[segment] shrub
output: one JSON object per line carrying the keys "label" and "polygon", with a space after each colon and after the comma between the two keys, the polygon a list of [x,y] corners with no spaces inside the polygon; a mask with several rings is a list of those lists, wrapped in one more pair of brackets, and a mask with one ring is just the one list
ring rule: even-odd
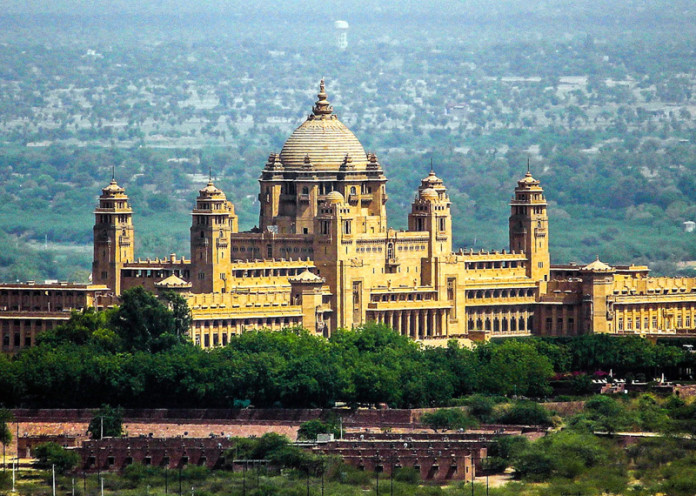
{"label": "shrub", "polygon": [[80,460],[79,454],[75,451],[67,450],[55,443],[42,443],[35,448],[34,453],[37,459],[36,466],[42,469],[49,469],[54,465],[57,472],[62,474],[77,466]]}
{"label": "shrub", "polygon": [[473,427],[478,424],[476,420],[460,409],[453,408],[451,409],[441,409],[423,414],[421,418],[421,423],[435,430],[442,429],[465,429]]}
{"label": "shrub", "polygon": [[420,475],[419,471],[412,467],[402,467],[394,469],[394,480],[397,481],[412,484],[416,484],[420,482]]}
{"label": "shrub", "polygon": [[552,425],[551,417],[548,411],[544,407],[537,403],[530,401],[520,401],[515,403],[501,412],[497,419],[498,422],[506,424],[525,425],[531,425],[548,426]]}

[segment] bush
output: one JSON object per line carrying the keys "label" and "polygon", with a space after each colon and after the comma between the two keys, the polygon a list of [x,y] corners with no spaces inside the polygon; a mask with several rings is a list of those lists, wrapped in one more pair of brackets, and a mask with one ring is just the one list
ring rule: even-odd
{"label": "bush", "polygon": [[394,469],[394,480],[400,482],[412,484],[416,484],[420,482],[420,475],[419,471],[412,467],[402,467]]}
{"label": "bush", "polygon": [[442,429],[465,429],[473,427],[477,425],[477,421],[462,410],[460,409],[452,408],[450,409],[440,409],[434,412],[429,412],[422,415],[421,419],[421,423],[435,430]]}
{"label": "bush", "polygon": [[508,408],[502,411],[498,417],[497,422],[505,424],[525,425],[552,426],[551,416],[548,411],[544,407],[537,403],[530,401],[520,401],[515,403]]}
{"label": "bush", "polygon": [[314,419],[303,423],[298,430],[298,439],[305,440],[316,441],[318,434],[333,433],[333,427],[318,419]]}
{"label": "bush", "polygon": [[50,469],[54,465],[57,472],[62,474],[77,466],[80,460],[79,454],[75,451],[67,450],[55,443],[50,442],[38,445],[34,451],[35,457],[37,458],[36,467],[42,469]]}

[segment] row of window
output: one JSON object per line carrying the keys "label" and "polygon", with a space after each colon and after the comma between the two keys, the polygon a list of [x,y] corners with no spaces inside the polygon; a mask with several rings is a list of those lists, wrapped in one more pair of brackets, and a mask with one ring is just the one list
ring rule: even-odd
{"label": "row of window", "polygon": [[468,330],[471,331],[490,331],[494,333],[499,332],[512,332],[531,331],[533,328],[533,316],[507,319],[507,317],[497,318],[477,318],[473,317],[468,319]]}
{"label": "row of window", "polygon": [[409,292],[407,293],[398,293],[372,295],[371,298],[371,302],[408,301],[429,301],[434,299],[434,295],[431,293],[419,293]]}
{"label": "row of window", "polygon": [[295,276],[307,270],[307,267],[297,267],[293,268],[271,268],[249,269],[243,269],[233,270],[232,273],[233,277],[238,278],[270,277]]}
{"label": "row of window", "polygon": [[511,268],[524,267],[524,262],[520,261],[489,261],[485,262],[466,262],[465,266],[467,270],[485,270],[492,269]]}
{"label": "row of window", "polygon": [[511,289],[476,290],[470,290],[466,292],[467,299],[499,298],[533,297],[535,292],[534,288],[513,288]]}
{"label": "row of window", "polygon": [[[545,323],[545,332],[550,333],[554,331],[553,324],[553,318],[547,316]],[[575,326],[574,317],[567,318],[566,326],[566,330],[571,333],[575,331]],[[558,317],[556,323],[556,327],[555,331],[559,332],[563,330],[564,319],[562,317]]]}
{"label": "row of window", "polygon": [[[657,316],[653,316],[649,321],[648,317],[640,318],[641,317],[631,318],[626,318],[624,328],[624,320],[621,316],[617,320],[617,328],[619,331],[628,330],[633,330],[635,325],[635,330],[648,329],[658,329],[658,320]],[[676,324],[676,328],[691,328],[692,324],[692,319],[690,315],[688,315],[683,319],[681,315],[676,317],[676,321],[672,324]]]}

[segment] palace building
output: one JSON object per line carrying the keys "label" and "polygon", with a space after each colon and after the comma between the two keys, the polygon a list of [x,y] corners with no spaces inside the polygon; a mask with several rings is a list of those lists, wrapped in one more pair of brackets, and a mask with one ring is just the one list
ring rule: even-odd
{"label": "palace building", "polygon": [[271,153],[259,179],[259,228],[240,233],[234,206],[212,180],[198,193],[192,213],[189,259],[173,255],[154,260],[135,258],[136,227],[127,193],[114,179],[103,189],[95,213],[92,284],[0,284],[0,347],[10,353],[34,343],[35,334],[68,319],[72,309],[112,306],[123,291],[140,285],[151,291],[174,290],[186,297],[193,315],[191,339],[204,348],[225,345],[232,336],[251,329],[277,330],[289,326],[300,326],[325,337],[338,328],[349,328],[368,321],[382,322],[413,339],[436,345],[450,339],[481,341],[496,337],[539,335],[567,336],[589,333],[634,334],[653,338],[696,334],[696,279],[651,277],[647,266],[609,266],[598,260],[587,265],[550,265],[547,204],[542,185],[529,172],[516,184],[510,204],[509,249],[498,251],[453,250],[450,201],[445,184],[433,171],[422,180],[409,211],[406,231],[389,228],[385,205],[388,200],[384,170],[375,153],[367,153],[353,133],[334,114],[322,82],[312,113],[290,136],[279,153]]}

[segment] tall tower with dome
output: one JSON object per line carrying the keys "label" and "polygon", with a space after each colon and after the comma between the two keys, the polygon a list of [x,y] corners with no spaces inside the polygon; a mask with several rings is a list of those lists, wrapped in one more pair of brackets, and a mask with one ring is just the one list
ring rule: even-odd
{"label": "tall tower with dome", "polygon": [[310,115],[292,134],[285,143],[280,152],[271,154],[261,176],[259,200],[261,204],[259,226],[260,230],[281,234],[314,234],[314,219],[317,215],[320,203],[333,191],[337,191],[343,195],[355,220],[355,232],[377,233],[386,231],[386,178],[376,156],[365,152],[364,148],[352,132],[339,120],[327,98],[324,83],[322,79],[317,100]]}

